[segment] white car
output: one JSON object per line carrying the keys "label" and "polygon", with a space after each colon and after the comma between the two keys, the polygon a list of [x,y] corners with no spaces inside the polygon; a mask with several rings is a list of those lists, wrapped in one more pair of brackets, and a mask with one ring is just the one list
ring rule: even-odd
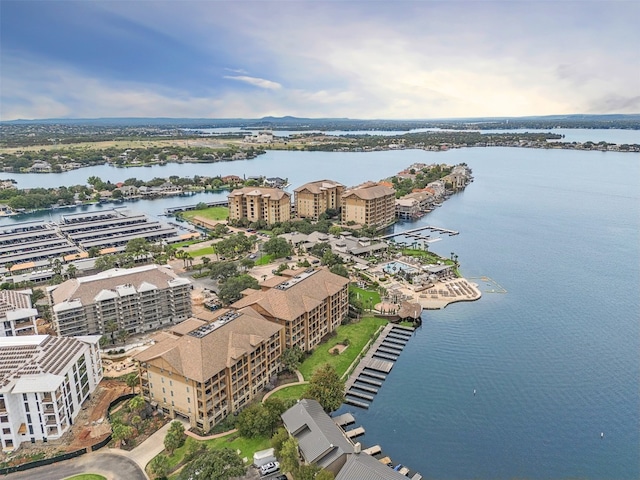
{"label": "white car", "polygon": [[279,462],[275,461],[276,462],[270,462],[260,467],[260,475],[263,476],[279,471]]}

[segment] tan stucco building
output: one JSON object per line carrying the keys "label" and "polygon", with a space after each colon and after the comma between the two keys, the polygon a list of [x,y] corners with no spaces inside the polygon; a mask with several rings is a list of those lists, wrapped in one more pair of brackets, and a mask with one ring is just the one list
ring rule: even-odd
{"label": "tan stucco building", "polygon": [[381,228],[395,223],[395,189],[373,182],[367,182],[344,192],[342,196],[342,223],[353,222],[357,224]]}
{"label": "tan stucco building", "polygon": [[252,222],[263,220],[269,225],[274,223],[288,221],[291,217],[291,195],[287,192],[275,188],[253,187],[246,187],[232,191],[228,196],[229,206],[229,220],[236,220],[245,218]]}
{"label": "tan stucco building", "polygon": [[278,374],[283,346],[283,327],[266,319],[250,307],[237,310],[221,310],[212,322],[191,318],[154,336],[155,344],[134,357],[139,366],[142,393],[146,399],[172,417],[178,416],[189,420],[191,425],[208,431],[228,415],[248,404],[267,384],[272,376]]}
{"label": "tan stucco building", "polygon": [[318,270],[311,269],[285,270],[281,276],[276,276],[263,282],[259,291],[248,289],[243,292],[245,296],[232,305],[233,308],[251,307],[265,318],[284,326],[284,348],[298,347],[304,351],[309,351],[319,344],[323,337],[336,329],[348,313],[348,279],[332,273],[327,268]]}
{"label": "tan stucco building", "polygon": [[317,220],[320,215],[328,209],[333,209],[338,210],[341,206],[341,197],[345,189],[344,185],[338,183],[330,180],[319,180],[321,181],[310,182],[301,186],[294,190],[294,201],[296,208],[297,216],[301,218],[309,218]]}

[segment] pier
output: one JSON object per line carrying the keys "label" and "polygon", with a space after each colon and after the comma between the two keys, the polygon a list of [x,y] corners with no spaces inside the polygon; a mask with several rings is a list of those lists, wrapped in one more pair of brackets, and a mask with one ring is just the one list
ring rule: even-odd
{"label": "pier", "polygon": [[452,230],[444,228],[432,226],[423,226],[401,232],[395,233],[390,234],[378,237],[380,240],[392,238],[398,236],[405,236],[422,239],[428,241],[429,241],[429,235],[418,235],[418,232],[422,232],[428,230],[438,233],[447,234],[450,236],[458,235],[459,231]]}
{"label": "pier", "polygon": [[413,334],[414,329],[392,324],[387,324],[380,335],[371,346],[368,352],[359,363],[345,384],[345,403],[362,408],[369,408],[370,405],[406,344]]}

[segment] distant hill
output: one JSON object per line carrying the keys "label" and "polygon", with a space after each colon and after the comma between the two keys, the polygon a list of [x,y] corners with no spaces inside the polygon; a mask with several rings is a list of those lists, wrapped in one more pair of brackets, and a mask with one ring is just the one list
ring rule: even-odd
{"label": "distant hill", "polygon": [[597,115],[575,114],[573,115],[558,115],[515,117],[490,117],[439,119],[413,119],[397,120],[375,119],[325,118],[308,118],[289,116],[278,117],[268,116],[257,119],[230,118],[224,119],[190,118],[120,118],[68,119],[15,120],[0,122],[0,125],[27,125],[31,124],[46,125],[95,126],[184,128],[196,129],[228,127],[311,130],[398,130],[422,128],[483,129],[493,129],[536,128],[545,129],[557,127],[568,128],[617,128],[640,129],[640,114],[619,114]]}

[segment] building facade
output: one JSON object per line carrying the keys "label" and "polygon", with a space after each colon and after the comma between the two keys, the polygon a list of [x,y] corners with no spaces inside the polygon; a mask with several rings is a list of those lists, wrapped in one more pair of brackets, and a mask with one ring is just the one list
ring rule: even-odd
{"label": "building facade", "polygon": [[192,426],[208,431],[228,415],[247,405],[279,371],[283,346],[283,327],[269,321],[250,308],[236,310],[221,310],[211,323],[192,318],[155,335],[155,344],[134,357],[139,366],[142,392],[145,398],[169,415],[188,419]]}
{"label": "building facade", "polygon": [[380,228],[393,224],[395,221],[395,189],[373,182],[367,182],[344,192],[342,196],[342,223],[355,222],[356,224]]}
{"label": "building facade", "polygon": [[229,220],[239,220],[245,218],[251,222],[262,220],[269,225],[274,223],[288,221],[291,217],[291,197],[289,193],[279,189],[274,188],[256,187],[246,187],[232,191],[228,196],[229,206]]}
{"label": "building facade", "polygon": [[261,283],[261,290],[245,289],[245,296],[231,306],[235,308],[251,307],[265,318],[284,326],[284,348],[298,347],[303,351],[309,351],[319,344],[323,338],[337,328],[348,313],[348,279],[334,274],[325,268],[318,270],[310,269],[286,270],[280,275]]}
{"label": "building facade", "polygon": [[145,332],[182,321],[191,316],[191,282],[187,279],[179,277],[168,267],[155,265],[146,265],[128,269],[111,269],[95,275],[70,280],[48,289],[50,303],[52,307],[55,328],[59,335],[67,336],[111,333],[124,330],[131,334]]}
{"label": "building facade", "polygon": [[5,337],[37,334],[37,328],[36,319],[38,314],[36,309],[32,308],[31,299],[32,290],[28,289],[19,291],[15,290],[0,290],[0,337]]}
{"label": "building facade", "polygon": [[15,451],[22,442],[34,442],[59,439],[69,428],[80,411],[83,403],[95,389],[102,378],[102,369],[99,346],[99,336],[67,337],[54,337],[47,335],[32,335],[30,336],[0,338],[0,439],[3,452]]}
{"label": "building facade", "polygon": [[328,180],[321,180],[305,184],[294,190],[294,200],[297,216],[301,218],[309,218],[317,220],[320,215],[330,209],[337,210],[341,208],[341,198],[345,189],[344,185]]}

